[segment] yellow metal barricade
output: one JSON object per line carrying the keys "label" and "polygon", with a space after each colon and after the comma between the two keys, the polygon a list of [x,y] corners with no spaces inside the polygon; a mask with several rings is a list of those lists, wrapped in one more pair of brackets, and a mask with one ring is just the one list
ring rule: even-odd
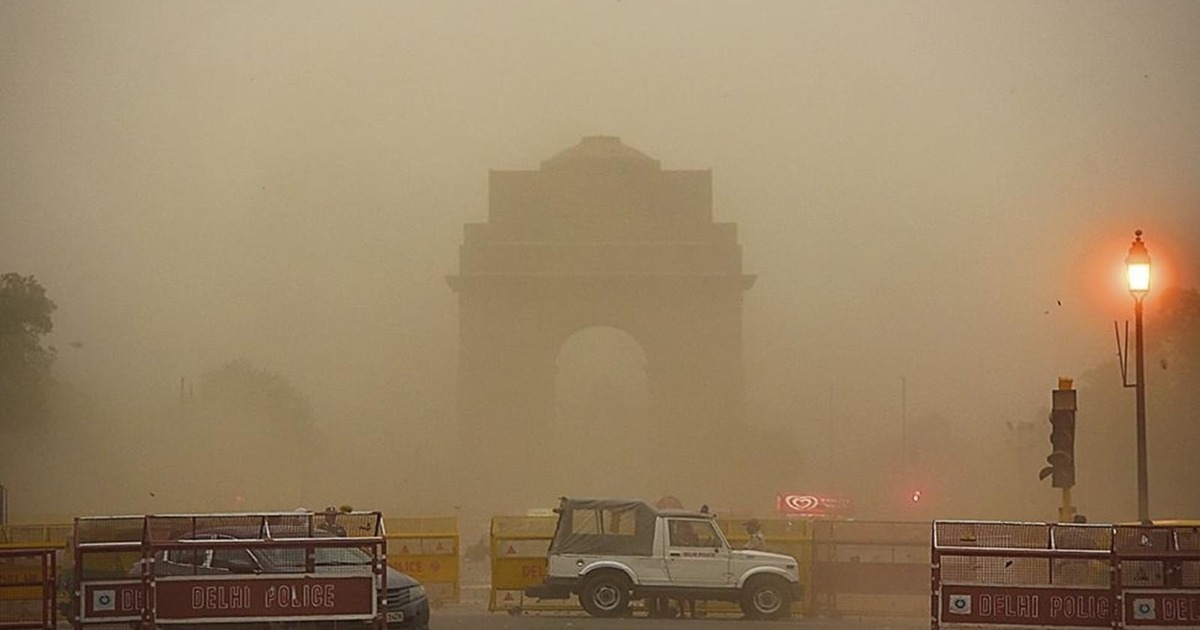
{"label": "yellow metal barricade", "polygon": [[582,610],[575,596],[567,600],[539,600],[535,598],[526,598],[524,591],[526,587],[542,583],[547,571],[547,554],[557,521],[557,516],[537,516],[507,517],[501,516],[492,518],[490,534],[491,568],[491,588],[488,607],[490,611],[505,610],[515,614],[524,611],[573,611]]}
{"label": "yellow metal barricade", "polygon": [[57,574],[57,559],[61,552],[61,547],[56,545],[27,546],[0,548],[0,627],[27,628],[54,628],[57,624],[56,588]]}
{"label": "yellow metal barricade", "polygon": [[421,582],[434,606],[460,602],[460,538],[457,517],[386,517],[385,522],[388,562],[390,566],[411,576]]}
{"label": "yellow metal barricade", "polygon": [[65,545],[71,536],[73,526],[70,522],[58,524],[16,524],[0,525],[0,548],[23,548],[31,546],[40,546],[44,544],[59,545]]}
{"label": "yellow metal barricade", "polygon": [[929,615],[930,522],[815,521],[813,549],[813,614],[833,616],[896,616],[919,617]]}
{"label": "yellow metal barricade", "polygon": [[[74,560],[68,548],[73,527],[71,523],[57,524],[16,524],[0,525],[0,550],[54,549],[55,553],[56,574],[55,579],[59,584],[57,598],[59,607],[64,608],[70,600],[69,578]],[[0,600],[36,600],[41,597],[41,588],[31,586],[2,588],[6,585],[29,583],[42,573],[41,566],[32,566],[27,562],[10,560],[0,563]],[[10,601],[0,604],[0,619],[4,619],[9,607],[23,605]]]}

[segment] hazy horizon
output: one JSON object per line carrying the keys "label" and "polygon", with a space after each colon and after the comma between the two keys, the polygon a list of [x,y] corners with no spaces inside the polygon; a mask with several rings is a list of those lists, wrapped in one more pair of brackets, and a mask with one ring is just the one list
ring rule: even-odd
{"label": "hazy horizon", "polygon": [[[1052,518],[1058,494],[1033,477],[1048,445],[1043,416],[1058,378],[1109,366],[1120,390],[1111,322],[1133,317],[1120,272],[1134,229],[1142,229],[1155,264],[1155,287],[1200,288],[1200,4],[1192,2],[538,2],[7,2],[0,4],[0,147],[0,271],[35,275],[55,302],[56,376],[87,402],[71,416],[96,421],[52,435],[53,453],[36,436],[10,436],[33,449],[0,465],[13,516],[194,509],[285,509],[345,503],[397,513],[449,514],[462,507],[454,487],[472,456],[454,451],[458,303],[445,278],[456,273],[464,223],[486,221],[488,170],[529,170],[586,136],[613,135],[672,170],[711,169],[715,221],[736,223],[746,273],[758,276],[743,302],[747,424],[791,439],[800,455],[794,481],[747,475],[728,484],[764,493],[804,491],[854,494],[864,515],[898,519],[901,507],[879,504],[864,466],[900,441],[903,420],[913,436],[953,437],[978,446],[980,461],[1015,461],[1024,468],[974,472],[978,493],[942,497],[947,515],[1000,517],[1000,506],[1027,510],[1017,518]],[[181,435],[163,423],[185,384],[235,358],[286,377],[311,402],[321,453],[339,472],[297,482],[268,473],[242,505],[214,485],[193,498],[164,446]],[[1103,520],[1130,517],[1134,479],[1131,469],[1117,488],[1080,482],[1075,501]],[[1171,497],[1161,477],[1153,500],[1172,516],[1197,516]],[[530,474],[541,474],[537,436],[529,436]],[[620,488],[652,500],[671,488]],[[1036,422],[1026,437],[1006,427]],[[759,501],[731,508],[770,512]]]}

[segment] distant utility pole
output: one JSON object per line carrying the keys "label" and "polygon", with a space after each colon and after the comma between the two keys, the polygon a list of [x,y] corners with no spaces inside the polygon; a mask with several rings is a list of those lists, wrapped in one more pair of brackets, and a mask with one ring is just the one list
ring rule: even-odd
{"label": "distant utility pole", "polygon": [[903,473],[906,481],[908,480],[909,468],[909,463],[907,443],[907,407],[906,378],[902,375],[900,378],[902,387],[901,392],[901,450]]}
{"label": "distant utility pole", "polygon": [[830,443],[826,445],[826,464],[823,475],[825,484],[831,484],[838,476],[833,473],[837,460],[834,450],[834,444],[832,440],[837,438],[838,430],[835,420],[834,401],[834,386],[830,384],[828,390],[828,423],[829,431],[828,435],[832,438]]}

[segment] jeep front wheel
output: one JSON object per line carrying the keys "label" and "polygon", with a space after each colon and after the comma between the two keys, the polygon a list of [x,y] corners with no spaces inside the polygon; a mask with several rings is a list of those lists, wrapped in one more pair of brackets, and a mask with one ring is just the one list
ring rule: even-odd
{"label": "jeep front wheel", "polygon": [[580,598],[582,607],[591,615],[597,617],[617,617],[625,615],[629,608],[631,585],[629,579],[624,575],[610,571],[606,571],[587,577],[585,580]]}
{"label": "jeep front wheel", "polygon": [[750,581],[743,589],[740,605],[745,615],[753,619],[778,619],[787,616],[790,612],[790,598],[787,582],[777,578],[759,578]]}

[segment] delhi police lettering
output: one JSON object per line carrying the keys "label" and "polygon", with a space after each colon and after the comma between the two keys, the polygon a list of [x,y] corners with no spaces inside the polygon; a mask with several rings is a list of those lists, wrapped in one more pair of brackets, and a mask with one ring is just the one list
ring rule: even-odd
{"label": "delhi police lettering", "polygon": [[1163,620],[1168,621],[1200,621],[1200,597],[1186,598],[1188,597],[1175,597],[1163,596],[1162,601]]}
{"label": "delhi police lettering", "polygon": [[333,608],[335,604],[335,588],[333,584],[305,584],[301,586],[283,585],[269,587],[266,592],[266,608]]}
{"label": "delhi police lettering", "polygon": [[118,610],[125,611],[134,611],[141,610],[145,605],[145,592],[140,588],[136,588],[124,587],[119,590],[119,606]]}
{"label": "delhi police lettering", "polygon": [[213,586],[194,586],[191,590],[191,606],[193,610],[234,610],[250,608],[250,587],[243,585],[215,585]]}
{"label": "delhi police lettering", "polygon": [[[1112,599],[1106,595],[1078,594],[1065,595],[1057,594],[982,594],[979,599],[979,607],[978,614],[983,617],[1035,620],[1040,619],[1043,612],[1047,612],[1050,620],[1101,620],[1110,619],[1115,609]],[[1187,610],[1185,602],[1181,609]]]}
{"label": "delhi police lettering", "polygon": [[979,614],[986,617],[1014,617],[1024,619],[1036,619],[1039,615],[1039,605],[1040,601],[1037,595],[985,595],[980,596],[980,609]]}
{"label": "delhi police lettering", "polygon": [[[331,584],[305,584],[301,585],[278,585],[268,587],[265,592],[259,591],[263,606],[268,610],[289,609],[327,609],[335,607],[335,586]],[[252,589],[250,585],[224,585],[194,586],[191,590],[191,609],[196,610],[246,610],[251,608]]]}
{"label": "delhi police lettering", "polygon": [[1051,617],[1057,619],[1061,618],[1070,619],[1111,619],[1113,612],[1112,600],[1106,595],[1072,595],[1068,596],[1052,595],[1050,599],[1050,607]]}

